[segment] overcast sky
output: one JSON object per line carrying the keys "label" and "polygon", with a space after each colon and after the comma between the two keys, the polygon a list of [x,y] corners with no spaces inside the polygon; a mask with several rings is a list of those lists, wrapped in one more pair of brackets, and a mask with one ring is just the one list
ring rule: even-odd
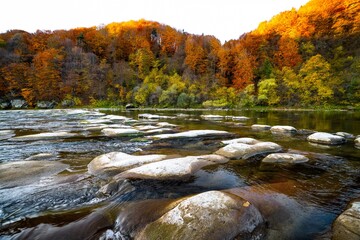
{"label": "overcast sky", "polygon": [[88,27],[124,21],[141,19],[152,20],[169,25],[174,28],[195,34],[200,34],[213,35],[222,41],[233,39],[237,39],[239,36],[256,28],[260,22],[271,19],[271,17],[282,11],[289,10],[293,7],[297,9],[310,0],[212,0],[102,0],[64,0],[60,1],[50,0],[7,0],[1,2],[0,25],[0,32],[5,32],[11,29],[19,29],[31,32],[38,30],[45,30],[68,29],[79,27]]}

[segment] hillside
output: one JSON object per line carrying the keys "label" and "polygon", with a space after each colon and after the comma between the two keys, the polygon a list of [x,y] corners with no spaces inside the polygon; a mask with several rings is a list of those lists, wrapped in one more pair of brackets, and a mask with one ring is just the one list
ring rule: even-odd
{"label": "hillside", "polygon": [[19,30],[12,30],[0,35],[0,101],[5,102],[18,98],[24,99],[32,107],[36,107],[40,101],[53,101],[59,104],[65,100],[67,105],[90,105],[97,106],[120,105],[131,103],[141,106],[178,107],[236,107],[260,105],[269,106],[309,106],[334,104],[360,106],[360,0],[311,0],[297,11],[293,9],[274,16],[270,21],[261,23],[258,28],[222,45],[214,36],[196,35],[177,30],[167,25],[152,21],[142,20],[117,23],[97,27],[29,33]]}

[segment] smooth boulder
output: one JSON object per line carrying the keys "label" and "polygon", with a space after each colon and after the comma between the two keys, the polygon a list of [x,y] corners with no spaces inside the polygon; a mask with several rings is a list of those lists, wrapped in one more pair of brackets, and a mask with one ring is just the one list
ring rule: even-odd
{"label": "smooth boulder", "polygon": [[321,132],[317,132],[309,136],[308,137],[307,139],[309,142],[322,144],[329,145],[337,145],[342,144],[346,142],[346,139],[343,137],[335,135],[329,133]]}
{"label": "smooth boulder", "polygon": [[270,125],[254,124],[251,126],[252,130],[261,131],[270,130],[271,128],[271,126]]}
{"label": "smooth boulder", "polygon": [[253,138],[236,138],[238,139],[225,140],[221,142],[226,145],[237,143],[249,144],[251,145],[261,142]]}
{"label": "smooth boulder", "polygon": [[258,210],[249,202],[235,195],[218,191],[209,191],[190,197],[184,199],[174,208],[166,213],[157,220],[147,225],[143,230],[136,238],[137,239],[219,239],[262,239],[265,237],[264,232],[264,222],[262,217]]}
{"label": "smooth boulder", "polygon": [[308,162],[309,160],[306,156],[299,154],[281,153],[272,153],[274,154],[270,154],[263,159],[262,162],[265,163],[284,163],[295,164]]}
{"label": "smooth boulder", "polygon": [[282,150],[281,146],[275,143],[271,142],[261,142],[254,144],[236,143],[230,144],[222,148],[214,153],[231,159],[247,159],[255,156],[260,155],[278,152]]}
{"label": "smooth boulder", "polygon": [[115,175],[123,171],[145,164],[162,160],[166,158],[166,155],[160,155],[156,154],[152,155],[131,155],[121,152],[111,152],[99,156],[93,159],[88,165],[88,172],[93,175],[103,175],[106,173],[107,175],[111,173]]}
{"label": "smooth boulder", "polygon": [[333,225],[332,231],[333,233],[332,239],[335,240],[344,240],[342,239],[351,240],[356,240],[360,239],[360,200],[357,200],[350,204],[350,205],[348,209],[344,211],[341,215],[338,216]]}
{"label": "smooth boulder", "polygon": [[274,126],[270,128],[270,130],[271,132],[276,134],[277,133],[281,134],[282,133],[297,133],[297,129],[291,126],[287,126],[277,125],[278,126]]}
{"label": "smooth boulder", "polygon": [[214,155],[191,156],[186,157],[169,159],[147,164],[136,168],[131,169],[117,175],[115,178],[120,179],[144,179],[167,180],[187,180],[196,172],[202,168],[209,165],[226,163],[229,160],[226,158],[218,155]]}
{"label": "smooth boulder", "polygon": [[225,119],[224,118],[224,116],[218,115],[201,115],[200,117],[205,120],[217,121]]}
{"label": "smooth boulder", "polygon": [[64,131],[57,131],[53,132],[50,132],[34,134],[27,135],[15,137],[10,140],[14,141],[30,141],[49,140],[64,139],[73,137],[77,136],[77,134]]}

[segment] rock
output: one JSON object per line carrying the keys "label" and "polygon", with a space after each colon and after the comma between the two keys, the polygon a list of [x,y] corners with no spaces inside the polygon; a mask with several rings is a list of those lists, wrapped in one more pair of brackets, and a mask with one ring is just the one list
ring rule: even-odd
{"label": "rock", "polygon": [[75,106],[75,102],[72,100],[64,100],[61,102],[61,106],[64,108],[68,108],[73,107]]}
{"label": "rock", "polygon": [[335,133],[335,135],[343,137],[346,139],[353,139],[356,137],[354,135],[349,133],[343,132],[339,132]]}
{"label": "rock", "polygon": [[308,136],[307,140],[310,142],[323,144],[330,145],[335,145],[342,144],[346,142],[346,139],[343,137],[335,135],[328,133],[322,132],[318,132]]}
{"label": "rock", "polygon": [[138,239],[220,239],[262,239],[265,237],[263,230],[264,226],[264,222],[262,217],[258,210],[249,202],[235,195],[218,191],[208,191],[180,201],[178,205],[166,213],[159,219],[147,225],[141,233],[135,238]]}
{"label": "rock", "polygon": [[350,204],[348,209],[338,216],[333,225],[332,231],[333,233],[332,239],[335,240],[344,240],[342,239],[351,240],[356,240],[360,239],[360,200],[358,199]]}
{"label": "rock", "polygon": [[303,163],[307,162],[310,160],[308,158],[300,154],[281,153],[272,153],[274,154],[270,154],[263,159],[262,162],[265,163],[288,163],[292,164]]}
{"label": "rock", "polygon": [[129,103],[130,104],[126,104],[125,107],[125,109],[130,110],[128,109],[133,109],[136,107],[134,105]]}
{"label": "rock", "polygon": [[246,121],[250,119],[250,118],[243,116],[233,116],[232,119],[234,121]]}
{"label": "rock", "polygon": [[107,153],[99,156],[93,159],[88,165],[88,172],[93,175],[103,175],[105,172],[108,176],[109,173],[115,174],[114,175],[126,170],[145,164],[162,160],[166,158],[166,155],[131,155],[121,152],[110,152],[112,153]]}
{"label": "rock", "polygon": [[175,132],[173,128],[156,128],[158,129],[154,129],[145,131],[146,134],[166,134],[173,133]]}
{"label": "rock", "polygon": [[275,143],[271,142],[260,142],[252,145],[243,143],[236,143],[230,144],[222,148],[214,153],[232,159],[246,159],[259,155],[278,152],[282,150],[281,146]]}
{"label": "rock", "polygon": [[0,130],[0,140],[5,140],[10,138],[14,136],[15,136],[15,134],[13,130]]}
{"label": "rock", "polygon": [[151,136],[150,137],[154,139],[166,139],[185,138],[189,138],[204,137],[221,136],[225,136],[230,134],[230,133],[226,131],[210,130],[189,130],[191,131],[187,131],[173,134],[163,134]]}
{"label": "rock", "polygon": [[201,156],[191,156],[179,158],[169,159],[147,164],[136,168],[131,169],[119,174],[114,178],[121,179],[145,179],[168,180],[187,180],[196,172],[202,168],[209,165],[226,163],[228,160],[227,158],[217,155],[205,155]]}
{"label": "rock", "polygon": [[144,134],[138,130],[130,128],[106,128],[101,131],[104,135],[112,137],[121,137],[134,136],[138,136]]}
{"label": "rock", "polygon": [[35,134],[21,136],[15,137],[10,140],[14,141],[30,141],[49,140],[62,139],[69,138],[77,136],[77,134],[64,131],[58,131],[54,132],[50,132]]}
{"label": "rock", "polygon": [[27,161],[33,161],[37,160],[35,161],[44,160],[53,160],[57,158],[58,157],[57,154],[51,153],[38,153],[40,154],[33,155],[25,159]]}
{"label": "rock", "polygon": [[223,120],[224,116],[218,115],[202,115],[200,116],[202,119],[216,121]]}
{"label": "rock", "polygon": [[357,137],[354,142],[355,142],[355,147],[360,149],[360,136],[357,136]]}
{"label": "rock", "polygon": [[10,188],[18,186],[28,185],[29,184],[38,182],[42,177],[48,177],[56,174],[68,168],[68,165],[59,162],[53,161],[19,161],[13,162],[0,164],[0,188]]}
{"label": "rock", "polygon": [[257,140],[252,138],[239,138],[235,139],[222,141],[223,144],[227,145],[236,143],[240,143],[252,145],[261,142]]}
{"label": "rock", "polygon": [[272,128],[270,127],[272,126],[268,125],[255,124],[251,126],[252,129],[258,131],[270,130]]}
{"label": "rock", "polygon": [[273,133],[297,133],[297,129],[291,126],[284,126],[276,125],[278,126],[274,126],[270,128],[270,131]]}
{"label": "rock", "polygon": [[158,126],[162,128],[177,128],[178,126],[178,125],[167,123],[169,122],[159,122],[155,125]]}
{"label": "rock", "polygon": [[103,119],[107,119],[114,120],[125,121],[130,119],[124,116],[114,115],[106,115],[100,118]]}
{"label": "rock", "polygon": [[159,129],[159,128],[158,126],[148,125],[141,125],[134,127],[134,128],[140,131],[146,131],[150,130]]}
{"label": "rock", "polygon": [[55,107],[56,106],[56,102],[52,101],[39,101],[36,103],[36,107],[42,109],[51,109]]}
{"label": "rock", "polygon": [[158,115],[149,114],[145,113],[143,114],[139,114],[138,117],[140,119],[159,119],[162,117]]}
{"label": "rock", "polygon": [[10,109],[11,108],[11,104],[10,101],[0,99],[0,109]]}
{"label": "rock", "polygon": [[28,105],[26,101],[21,99],[13,99],[12,101],[11,99],[11,104],[12,108],[19,109],[23,109],[28,107]]}
{"label": "rock", "polygon": [[[308,219],[312,210],[311,208],[305,208],[295,200],[285,194],[270,190],[275,184],[269,184],[265,185],[260,185],[224,190],[226,192],[233,194],[249,201],[261,214],[267,224],[267,237],[262,239],[296,239],[301,228],[299,230],[299,226],[304,223],[304,220]],[[287,190],[295,187],[286,182],[281,184],[280,188],[284,188]],[[274,186],[276,189],[280,186]]]}

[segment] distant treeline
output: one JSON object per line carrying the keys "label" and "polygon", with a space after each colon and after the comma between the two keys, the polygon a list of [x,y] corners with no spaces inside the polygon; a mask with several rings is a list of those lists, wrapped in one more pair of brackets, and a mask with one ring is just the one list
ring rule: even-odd
{"label": "distant treeline", "polygon": [[0,99],[7,100],[20,98],[26,100],[30,106],[35,107],[38,101],[54,101],[59,103],[65,100],[79,106],[91,104],[95,106],[134,104],[140,106],[173,107],[214,107],[271,106],[360,105],[360,0],[312,0],[297,11],[295,9],[278,14],[269,21],[261,23],[257,29],[243,35],[239,39],[229,41],[223,44],[213,36],[190,34],[160,23],[144,20],[114,23],[104,26],[66,30],[27,32],[19,30],[13,30],[0,34]]}

